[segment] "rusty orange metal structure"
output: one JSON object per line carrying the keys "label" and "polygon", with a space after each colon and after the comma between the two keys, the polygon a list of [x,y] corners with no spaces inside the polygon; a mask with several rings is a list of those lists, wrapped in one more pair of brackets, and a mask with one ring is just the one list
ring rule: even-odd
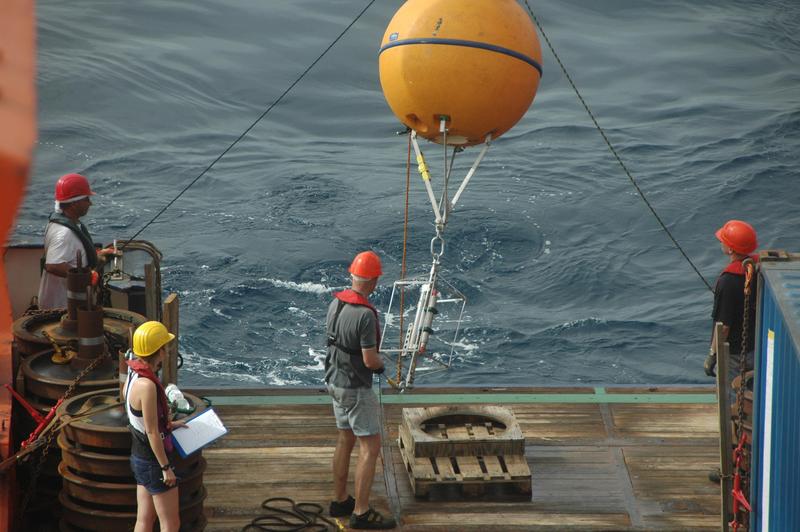
{"label": "rusty orange metal structure", "polygon": [[[36,26],[33,0],[4,0],[0,20],[0,242],[4,246],[9,236],[20,204],[23,198],[32,158],[32,152],[36,138]],[[0,383],[10,383],[13,379],[12,334],[12,314],[9,299],[4,261],[0,261]],[[0,391],[0,456],[5,459],[13,451],[11,433],[11,396],[3,387]],[[13,472],[0,478],[0,530],[10,530],[12,526],[15,488]]]}

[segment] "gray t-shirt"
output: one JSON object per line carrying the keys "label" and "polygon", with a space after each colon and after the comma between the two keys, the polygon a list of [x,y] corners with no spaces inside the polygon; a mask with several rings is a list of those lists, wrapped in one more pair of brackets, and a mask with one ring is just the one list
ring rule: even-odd
{"label": "gray t-shirt", "polygon": [[334,346],[328,346],[325,364],[325,382],[334,386],[342,388],[370,388],[372,384],[372,372],[365,366],[360,349],[376,347],[377,343],[376,333],[377,329],[375,316],[371,309],[360,305],[344,304],[336,324],[336,331],[333,331],[333,320],[340,300],[334,299],[329,306],[327,314],[326,329],[328,335],[335,334],[337,345],[358,353],[358,356],[350,354]]}

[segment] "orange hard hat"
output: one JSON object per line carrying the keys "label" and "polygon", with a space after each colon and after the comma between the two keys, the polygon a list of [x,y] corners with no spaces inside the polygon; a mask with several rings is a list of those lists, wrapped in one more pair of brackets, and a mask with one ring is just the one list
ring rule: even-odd
{"label": "orange hard hat", "polygon": [[744,221],[736,220],[729,220],[715,233],[718,240],[735,252],[740,254],[747,255],[754,251],[758,245],[756,232],[752,226]]}
{"label": "orange hard hat", "polygon": [[81,199],[88,196],[94,195],[91,189],[87,178],[80,174],[72,173],[61,177],[56,184],[55,189],[55,200],[58,202],[69,202],[70,200]]}
{"label": "orange hard hat", "polygon": [[382,269],[381,261],[377,254],[371,251],[365,251],[356,255],[349,268],[350,273],[359,277],[370,279],[376,278],[383,274]]}

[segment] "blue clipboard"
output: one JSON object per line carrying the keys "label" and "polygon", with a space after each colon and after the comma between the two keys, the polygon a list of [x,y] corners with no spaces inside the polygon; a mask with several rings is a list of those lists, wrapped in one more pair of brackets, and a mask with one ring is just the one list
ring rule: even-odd
{"label": "blue clipboard", "polygon": [[212,408],[207,409],[185,420],[186,424],[186,428],[178,428],[172,431],[171,436],[175,447],[178,451],[180,456],[184,458],[194,453],[211,444],[229,432]]}

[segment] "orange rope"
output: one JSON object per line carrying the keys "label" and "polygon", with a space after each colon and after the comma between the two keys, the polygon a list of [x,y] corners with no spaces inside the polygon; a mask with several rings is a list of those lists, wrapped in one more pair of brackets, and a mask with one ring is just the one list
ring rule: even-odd
{"label": "orange rope", "polygon": [[[411,133],[409,130],[408,137],[407,166],[406,171],[406,180],[405,203],[404,218],[403,241],[403,250],[400,280],[405,280],[406,272],[407,243],[408,239],[409,203],[410,178],[411,158]],[[400,318],[399,322],[400,334],[400,348],[401,352],[398,354],[397,365],[397,382],[400,382],[402,375],[402,350],[404,346],[405,335],[404,326],[404,291],[405,287],[401,284],[400,291],[400,301],[399,306]]]}

